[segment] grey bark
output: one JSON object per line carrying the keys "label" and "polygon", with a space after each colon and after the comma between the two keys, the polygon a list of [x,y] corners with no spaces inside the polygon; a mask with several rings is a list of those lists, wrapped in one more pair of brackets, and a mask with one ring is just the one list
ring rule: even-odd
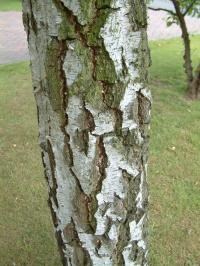
{"label": "grey bark", "polygon": [[23,18],[29,45],[34,93],[38,110],[39,140],[42,151],[42,156],[49,192],[49,204],[51,211],[59,248],[63,264],[76,266],[89,265],[99,266],[106,265],[147,265],[147,213],[148,197],[146,177],[147,173],[148,141],[148,134],[150,118],[151,97],[148,85],[149,54],[146,31],[147,20],[145,1],[137,0],[118,0],[114,1],[106,0],[42,0],[23,0]]}

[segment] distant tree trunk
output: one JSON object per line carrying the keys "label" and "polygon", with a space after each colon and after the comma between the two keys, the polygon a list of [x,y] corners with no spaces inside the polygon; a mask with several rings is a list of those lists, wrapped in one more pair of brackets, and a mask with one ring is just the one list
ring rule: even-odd
{"label": "distant tree trunk", "polygon": [[188,31],[184,16],[181,11],[180,8],[179,2],[176,0],[170,0],[173,2],[177,17],[180,24],[180,26],[182,33],[182,37],[184,45],[184,67],[187,78],[187,84],[188,92],[192,97],[193,91],[193,70],[192,66],[191,53],[190,40]]}
{"label": "distant tree trunk", "polygon": [[41,0],[23,0],[23,18],[29,45],[33,83],[33,89],[37,105],[39,129],[39,137],[44,167],[49,189],[49,202],[63,265],[76,266],[92,265],[96,266],[109,265],[118,266],[147,265],[147,250],[146,229],[148,197],[146,179],[148,140],[148,132],[150,117],[151,98],[147,82],[148,77],[149,55],[146,32],[147,20],[145,0]]}
{"label": "distant tree trunk", "polygon": [[192,94],[194,97],[195,98],[199,98],[200,96],[200,64],[199,64],[196,69],[195,72],[193,80],[192,88],[193,88]]}

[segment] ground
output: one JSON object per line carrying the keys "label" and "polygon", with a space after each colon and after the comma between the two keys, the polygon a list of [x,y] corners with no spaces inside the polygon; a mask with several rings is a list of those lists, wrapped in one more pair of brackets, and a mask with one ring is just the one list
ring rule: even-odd
{"label": "ground", "polygon": [[[199,184],[200,152],[199,136],[200,106],[198,101],[194,102],[188,101],[185,97],[185,91],[184,74],[181,66],[182,62],[181,40],[176,39],[164,41],[157,41],[150,44],[152,53],[151,84],[154,100],[152,120],[150,156],[149,170],[150,198],[150,265],[155,266],[198,266],[200,261],[199,247],[200,243],[200,188]],[[30,71],[27,62],[10,65],[0,65],[0,111],[1,117],[0,140],[0,160],[2,164],[0,178],[1,195],[0,200],[0,265],[9,266],[13,264],[35,266],[59,266],[60,264],[53,233],[50,214],[46,203],[47,195],[47,187],[44,180],[39,148],[37,142],[37,125],[35,105],[31,91]],[[200,36],[194,36],[192,40],[192,53],[196,63],[200,60],[199,49]]]}
{"label": "ground", "polygon": [[21,12],[10,11],[8,12],[0,12],[0,41],[1,39],[0,46],[0,64],[1,64],[11,63],[30,59],[29,58],[27,46],[26,35],[23,27],[22,20],[22,16]]}
{"label": "ground", "polygon": [[[151,70],[151,84],[154,102],[153,107],[151,131],[150,161],[149,166],[150,202],[150,239],[151,243],[150,256],[152,266],[200,266],[200,255],[199,251],[200,243],[200,183],[199,179],[200,167],[200,145],[199,140],[200,122],[200,105],[199,101],[193,102],[187,100],[185,96],[185,90],[184,75],[182,67],[182,51],[180,50],[181,44],[179,39],[151,42],[151,51],[153,64]],[[195,65],[200,61],[200,50],[199,48],[200,36],[192,37],[192,52]]]}

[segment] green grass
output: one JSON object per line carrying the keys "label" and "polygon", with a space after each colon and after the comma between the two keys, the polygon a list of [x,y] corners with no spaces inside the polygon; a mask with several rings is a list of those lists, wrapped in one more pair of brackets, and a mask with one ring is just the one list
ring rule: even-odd
{"label": "green grass", "polygon": [[37,138],[38,132],[36,122],[36,115],[35,105],[31,89],[31,84],[28,63],[21,63],[13,65],[0,65],[0,160],[1,164],[0,181],[1,194],[0,199],[0,266],[11,266],[15,262],[17,266],[27,265],[31,266],[46,265],[56,266],[60,265],[56,247],[51,219],[46,202],[47,196],[47,191],[45,181],[44,181],[39,148],[37,144]]}
{"label": "green grass", "polygon": [[21,11],[22,9],[21,4],[21,0],[0,0],[0,11]]}
{"label": "green grass", "polygon": [[[198,266],[200,262],[200,182],[199,178],[200,160],[200,144],[199,140],[200,124],[200,101],[192,102],[185,99],[185,91],[184,74],[182,68],[182,45],[178,39],[151,43],[153,65],[151,69],[151,84],[154,101],[152,116],[151,145],[149,172],[149,178],[151,198],[150,209],[150,266]],[[0,183],[1,190],[0,205],[0,266],[11,266],[13,262],[20,266],[26,265],[33,266],[60,266],[60,262],[54,237],[50,214],[46,203],[47,195],[47,190],[43,175],[39,148],[37,142],[38,128],[37,130],[35,103],[31,91],[30,71],[27,63],[20,63],[13,65],[0,66],[0,160],[1,164]],[[194,36],[192,40],[192,51],[195,64],[200,60],[200,36]]]}
{"label": "green grass", "polygon": [[[185,98],[185,78],[182,66],[182,47],[179,39],[165,41],[151,42],[152,58],[153,64],[151,69],[152,85],[152,92],[154,100],[152,116],[150,160],[149,169],[149,178],[151,198],[150,211],[150,234],[151,250],[150,255],[151,261],[151,265],[178,266],[196,266],[200,265],[200,178],[200,143],[199,139],[200,125],[200,101],[193,102],[189,101]],[[192,53],[195,65],[200,61],[200,36],[196,36],[192,38]]]}

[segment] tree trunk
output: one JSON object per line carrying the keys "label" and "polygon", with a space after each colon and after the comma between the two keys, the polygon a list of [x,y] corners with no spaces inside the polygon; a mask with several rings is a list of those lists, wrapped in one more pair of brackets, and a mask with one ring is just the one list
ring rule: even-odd
{"label": "tree trunk", "polygon": [[187,86],[188,94],[193,97],[193,70],[192,66],[191,53],[190,40],[188,31],[184,16],[181,12],[179,2],[176,0],[172,0],[172,2],[173,2],[180,25],[182,33],[182,37],[184,45],[184,57],[183,55],[184,63],[184,67],[187,79]]}
{"label": "tree trunk", "polygon": [[195,72],[192,85],[192,91],[193,89],[191,96],[192,94],[195,99],[199,99],[200,95],[200,64],[199,64],[196,69]]}
{"label": "tree trunk", "polygon": [[39,138],[45,172],[49,190],[49,202],[63,265],[75,266],[90,265],[98,266],[107,265],[147,265],[147,247],[146,230],[148,197],[146,179],[148,140],[148,132],[150,116],[151,97],[147,82],[148,77],[149,55],[146,31],[146,11],[145,0],[95,0],[23,0],[23,18],[29,45],[33,83],[33,89],[38,110]]}

